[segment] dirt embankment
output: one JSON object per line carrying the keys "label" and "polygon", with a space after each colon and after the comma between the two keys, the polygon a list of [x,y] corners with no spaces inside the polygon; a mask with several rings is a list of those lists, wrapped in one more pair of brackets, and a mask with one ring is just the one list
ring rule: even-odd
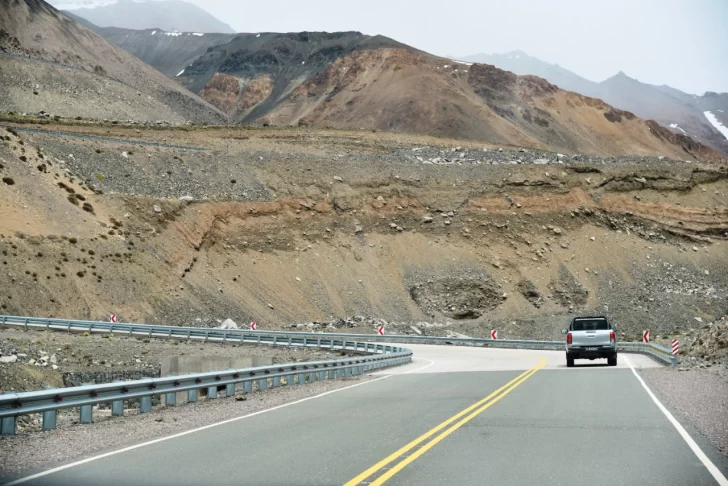
{"label": "dirt embankment", "polygon": [[614,159],[560,156],[552,153],[487,148],[470,143],[388,134],[310,130],[157,130],[103,129],[110,136],[201,145],[207,151],[187,151],[82,139],[3,132],[0,175],[14,181],[0,185],[0,280],[2,313],[105,319],[111,311],[128,321],[210,325],[229,316],[239,322],[257,321],[261,329],[277,329],[317,322],[348,329],[338,319],[363,315],[356,332],[374,332],[374,318],[386,320],[389,332],[483,336],[495,326],[504,337],[559,338],[563,323],[576,313],[605,313],[617,321],[623,339],[637,339],[645,327],[665,336],[696,328],[696,316],[707,322],[725,314],[727,298],[728,173],[719,166],[638,157]]}

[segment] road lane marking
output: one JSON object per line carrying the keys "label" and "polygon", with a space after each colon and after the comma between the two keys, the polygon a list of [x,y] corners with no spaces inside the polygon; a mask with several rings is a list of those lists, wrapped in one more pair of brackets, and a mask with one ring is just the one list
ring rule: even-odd
{"label": "road lane marking", "polygon": [[[347,482],[344,486],[355,486],[363,483],[373,486],[380,485],[446,437],[505,396],[539,370],[546,366],[548,360],[542,358],[535,366],[524,372],[487,396],[453,416],[404,446]],[[369,483],[364,481],[386,468],[386,472]],[[429,442],[425,444],[422,443],[448,426],[449,428],[435,437]],[[405,458],[395,466],[388,466],[401,457]],[[450,426],[455,421],[459,421],[451,426]]]}
{"label": "road lane marking", "polygon": [[672,424],[694,453],[708,470],[720,486],[728,486],[728,480],[706,455],[684,428],[663,404],[658,399],[639,375],[628,358],[622,358],[626,361],[633,373],[651,398]]}
{"label": "road lane marking", "polygon": [[162,437],[95,456],[40,472],[29,476],[19,478],[9,483],[4,483],[0,486],[14,486],[20,484],[67,469],[78,466],[100,459],[179,437],[218,426],[226,424],[304,402],[356,387],[376,382],[396,376],[407,374],[425,369],[435,364],[435,361],[423,358],[416,358],[425,361],[429,361],[429,364],[416,369],[398,373],[394,373],[363,382],[321,393],[316,395],[255,412],[242,416],[236,417],[219,422],[192,429],[164,437]]}

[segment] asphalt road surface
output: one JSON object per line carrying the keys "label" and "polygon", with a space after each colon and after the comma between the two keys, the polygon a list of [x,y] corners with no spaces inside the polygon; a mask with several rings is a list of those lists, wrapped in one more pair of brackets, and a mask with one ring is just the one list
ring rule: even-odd
{"label": "asphalt road surface", "polygon": [[417,357],[412,364],[378,373],[374,380],[267,412],[165,440],[141,445],[20,481],[28,485],[319,485],[536,485],[727,485],[728,461],[694,431],[672,423],[637,376],[640,368],[658,366],[646,356],[621,354],[618,367],[606,367],[606,360],[577,361],[577,368],[566,369],[563,352],[410,345]]}

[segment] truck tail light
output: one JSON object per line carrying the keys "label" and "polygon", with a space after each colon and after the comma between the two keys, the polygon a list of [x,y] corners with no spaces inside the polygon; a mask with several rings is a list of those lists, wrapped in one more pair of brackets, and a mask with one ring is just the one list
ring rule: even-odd
{"label": "truck tail light", "polygon": [[570,332],[568,333],[567,334],[567,344],[572,344],[572,333]]}
{"label": "truck tail light", "polygon": [[610,331],[610,342],[613,343],[616,341],[615,333],[614,331]]}

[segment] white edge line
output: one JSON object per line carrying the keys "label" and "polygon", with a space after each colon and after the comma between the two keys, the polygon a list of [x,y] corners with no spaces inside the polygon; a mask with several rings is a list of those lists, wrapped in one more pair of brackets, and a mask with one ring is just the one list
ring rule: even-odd
{"label": "white edge line", "polygon": [[329,391],[316,395],[255,412],[242,416],[207,425],[168,436],[159,438],[149,441],[88,458],[17,479],[9,483],[5,483],[0,486],[12,486],[23,483],[70,468],[111,456],[136,449],[193,433],[258,415],[275,410],[307,401],[352,388],[382,380],[395,376],[407,374],[427,368],[436,363],[434,361],[423,358],[416,358],[430,361],[429,365],[404,372],[385,375],[374,379]]}
{"label": "white edge line", "polygon": [[626,357],[622,358],[626,361],[633,373],[651,398],[672,424],[697,457],[708,470],[720,486],[728,486],[728,480],[706,455],[685,429],[663,404],[657,398],[637,372],[630,361]]}

